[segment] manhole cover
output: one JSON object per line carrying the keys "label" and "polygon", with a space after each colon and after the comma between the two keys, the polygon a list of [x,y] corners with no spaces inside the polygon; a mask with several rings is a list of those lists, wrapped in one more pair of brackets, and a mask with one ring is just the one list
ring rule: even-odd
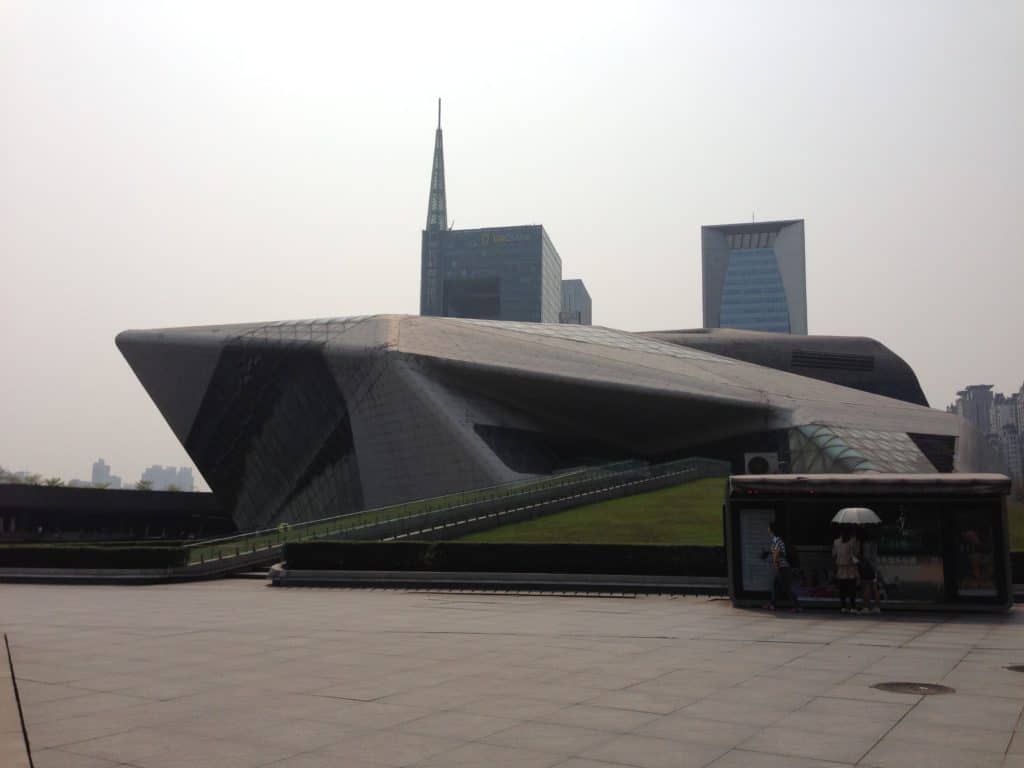
{"label": "manhole cover", "polygon": [[1006,667],[1007,670],[1020,673],[1024,673],[1024,664],[1020,664],[1018,665],[1011,665]]}
{"label": "manhole cover", "polygon": [[928,683],[906,682],[883,682],[870,687],[886,692],[919,695],[931,695],[955,693],[955,689],[941,685]]}

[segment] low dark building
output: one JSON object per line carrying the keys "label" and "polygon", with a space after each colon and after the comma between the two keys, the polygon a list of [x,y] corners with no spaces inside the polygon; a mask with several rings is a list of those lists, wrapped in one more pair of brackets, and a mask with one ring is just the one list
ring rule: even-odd
{"label": "low dark building", "polygon": [[897,354],[881,343],[871,338],[816,335],[811,336],[728,329],[695,329],[646,332],[641,335],[664,342],[706,351],[711,353],[856,389],[928,407],[928,402],[913,369]]}
{"label": "low dark building", "polygon": [[230,515],[223,511],[212,493],[199,493],[115,490],[10,484],[0,486],[0,540],[13,541],[57,540],[82,541],[206,538],[233,534],[236,530]]}

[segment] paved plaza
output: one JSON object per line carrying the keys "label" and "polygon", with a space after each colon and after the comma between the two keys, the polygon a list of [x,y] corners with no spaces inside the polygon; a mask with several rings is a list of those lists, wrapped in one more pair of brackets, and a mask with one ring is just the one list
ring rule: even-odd
{"label": "paved plaza", "polygon": [[[1024,611],[1004,616],[887,615],[861,618],[814,612],[781,615],[734,609],[727,600],[689,597],[577,597],[327,589],[278,589],[250,579],[147,587],[0,585],[0,627],[8,636],[36,767],[247,768],[530,766],[585,768],[696,766],[772,768],[841,765],[887,766],[1024,766],[1024,675],[1004,669],[1024,662]],[[905,680],[950,685],[957,693],[926,697],[877,691],[873,683]]]}

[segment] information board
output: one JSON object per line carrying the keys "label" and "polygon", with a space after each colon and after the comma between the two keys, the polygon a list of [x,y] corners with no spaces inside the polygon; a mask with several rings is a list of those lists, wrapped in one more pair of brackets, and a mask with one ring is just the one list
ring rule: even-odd
{"label": "information board", "polygon": [[740,548],[742,584],[743,591],[771,591],[774,574],[769,557],[761,557],[768,549],[770,540],[769,525],[774,517],[774,509],[745,509],[740,512]]}

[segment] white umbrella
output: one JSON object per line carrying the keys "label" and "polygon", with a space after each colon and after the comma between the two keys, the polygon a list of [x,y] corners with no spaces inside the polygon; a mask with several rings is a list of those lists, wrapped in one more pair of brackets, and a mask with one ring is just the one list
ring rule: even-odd
{"label": "white umbrella", "polygon": [[838,524],[857,525],[880,524],[881,520],[874,511],[868,508],[858,507],[842,508],[833,518],[832,522]]}

